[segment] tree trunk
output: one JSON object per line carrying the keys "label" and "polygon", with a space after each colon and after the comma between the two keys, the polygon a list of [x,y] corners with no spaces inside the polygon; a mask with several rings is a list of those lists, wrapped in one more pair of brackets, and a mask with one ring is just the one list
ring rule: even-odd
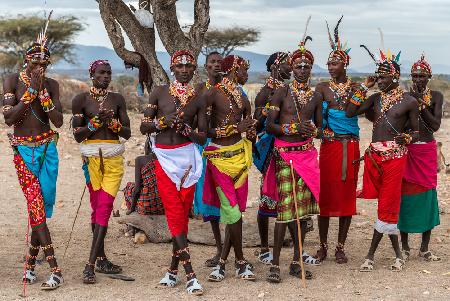
{"label": "tree trunk", "polygon": [[[156,55],[155,44],[155,28],[145,28],[138,22],[133,13],[122,0],[97,0],[104,25],[115,51],[119,57],[126,61],[138,66],[140,58],[137,53],[141,54],[149,64],[152,80],[157,85],[167,84],[169,80],[167,74],[160,64]],[[177,18],[176,11],[176,0],[149,0],[153,10],[154,23],[163,44],[170,56],[176,51],[182,49],[187,49],[193,52],[197,58],[203,45],[203,38],[209,26],[209,0],[195,0],[194,5],[194,23],[187,34],[183,32]],[[122,28],[130,40],[135,51],[126,50],[124,39],[122,33]],[[149,5],[144,8],[150,10]],[[139,0],[140,6],[143,1]]]}

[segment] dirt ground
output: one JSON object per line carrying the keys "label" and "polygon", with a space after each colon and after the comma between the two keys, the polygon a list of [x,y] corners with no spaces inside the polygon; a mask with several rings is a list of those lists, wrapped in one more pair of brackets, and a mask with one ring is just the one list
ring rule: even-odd
{"label": "dirt ground", "polygon": [[[307,289],[302,288],[300,281],[287,275],[292,248],[282,249],[281,267],[283,282],[277,285],[266,283],[265,278],[269,268],[255,261],[254,248],[245,249],[246,258],[255,264],[256,282],[247,282],[235,279],[232,264],[227,265],[227,278],[220,284],[206,282],[210,270],[202,263],[214,254],[215,248],[201,245],[191,245],[192,262],[205,291],[203,297],[190,297],[185,293],[184,283],[172,289],[159,288],[157,284],[167,268],[171,247],[167,244],[152,244],[136,245],[120,231],[123,226],[118,224],[115,218],[111,219],[109,232],[106,240],[107,252],[111,260],[123,266],[124,273],[137,279],[133,282],[124,282],[97,275],[98,283],[90,286],[82,284],[81,273],[88,256],[91,241],[90,226],[90,209],[88,197],[84,197],[71,242],[65,258],[63,254],[84,184],[78,145],[73,139],[68,127],[70,116],[66,115],[58,147],[60,158],[60,164],[55,213],[49,224],[58,260],[64,275],[65,285],[55,291],[47,292],[41,291],[38,284],[28,286],[28,300],[172,300],[176,299],[191,300],[398,300],[450,300],[450,189],[450,174],[440,173],[438,191],[442,209],[441,224],[433,232],[430,248],[444,259],[439,263],[427,263],[418,257],[419,235],[413,235],[411,240],[412,256],[403,272],[395,273],[387,269],[394,259],[394,254],[387,236],[382,240],[376,255],[375,270],[371,273],[360,273],[358,269],[368,249],[376,216],[376,201],[358,200],[358,215],[354,217],[346,246],[349,262],[345,265],[337,265],[334,261],[334,249],[337,238],[337,219],[332,220],[329,234],[330,256],[321,266],[309,268],[314,274],[314,279],[307,282]],[[2,208],[0,215],[0,300],[21,300],[23,263],[27,226],[26,205],[18,183],[6,134],[9,130],[0,119],[0,174],[1,190],[0,201]],[[140,115],[132,115],[132,126],[133,136],[127,144],[126,162],[132,162],[137,155],[142,153],[144,139],[138,131]],[[246,215],[244,227],[252,227],[256,230],[256,222],[253,217],[258,196],[259,174],[254,170],[250,176],[249,211]],[[444,143],[444,154],[450,160],[450,120],[446,119],[436,137]],[[317,222],[315,231],[307,234],[305,249],[314,254],[318,246]],[[361,121],[362,133],[361,150],[367,146],[371,127],[368,122]],[[46,263],[37,267],[38,283],[43,282],[50,273]],[[134,178],[134,168],[127,165],[122,185]],[[119,209],[124,196],[118,195],[114,208]]]}

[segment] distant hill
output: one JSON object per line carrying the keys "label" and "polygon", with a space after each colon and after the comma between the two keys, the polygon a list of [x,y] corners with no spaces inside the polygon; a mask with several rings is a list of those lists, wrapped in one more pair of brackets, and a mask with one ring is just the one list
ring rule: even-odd
{"label": "distant hill", "polygon": [[[435,64],[431,65],[433,73],[436,74],[450,74],[450,66],[445,65],[441,64]],[[406,76],[410,74],[411,68],[414,62],[406,60],[405,61],[401,61],[400,64],[401,72],[402,76]],[[375,64],[373,63],[371,64],[370,64],[358,67],[353,67],[354,70],[359,73],[373,73],[375,70]]]}
{"label": "distant hill", "polygon": [[[119,72],[125,70],[123,62],[112,49],[101,46],[94,46],[76,45],[75,50],[75,64],[70,64],[64,61],[56,63],[52,68],[63,73],[69,74],[71,70],[76,71],[87,70],[91,61],[98,59],[105,59],[109,60],[113,69]],[[246,51],[238,51],[233,52],[236,54],[250,61],[250,71],[256,73],[267,72],[265,64],[269,56],[262,54]],[[157,56],[164,69],[169,70],[170,57],[167,52],[157,52]],[[327,70],[315,65],[314,64],[313,72],[317,74],[320,73],[327,73]],[[205,61],[205,56],[200,55],[199,60],[199,64],[203,65]]]}

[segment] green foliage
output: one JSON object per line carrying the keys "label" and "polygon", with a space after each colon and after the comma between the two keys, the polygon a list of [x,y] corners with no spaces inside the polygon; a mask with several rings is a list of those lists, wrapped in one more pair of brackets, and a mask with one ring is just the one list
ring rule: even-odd
{"label": "green foliage", "polygon": [[[23,57],[26,50],[35,40],[45,23],[45,19],[36,15],[18,15],[14,17],[2,17],[0,20],[0,68],[6,71],[10,71],[20,66],[23,61]],[[63,60],[72,63],[74,58],[73,47],[72,41],[75,36],[84,29],[84,25],[75,16],[62,16],[58,18],[52,18],[49,24],[47,33],[48,39],[48,46],[52,54],[52,62]]]}
{"label": "green foliage", "polygon": [[213,51],[217,51],[224,56],[228,55],[238,47],[242,47],[247,46],[258,41],[259,40],[260,32],[257,28],[250,28],[235,26],[232,27],[221,29],[211,29],[206,32],[204,39],[204,46],[202,49],[202,53],[205,55]]}

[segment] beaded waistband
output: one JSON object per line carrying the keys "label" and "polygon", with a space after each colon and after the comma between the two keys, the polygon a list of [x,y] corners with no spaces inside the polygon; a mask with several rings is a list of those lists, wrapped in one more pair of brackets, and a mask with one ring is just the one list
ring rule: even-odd
{"label": "beaded waistband", "polygon": [[244,152],[245,152],[245,149],[243,148],[232,151],[226,151],[207,154],[204,154],[204,158],[205,157],[209,159],[218,158],[231,158],[235,156]]}
{"label": "beaded waistband", "polygon": [[312,140],[304,144],[296,146],[285,146],[281,147],[279,146],[275,146],[275,149],[279,152],[286,152],[301,151],[305,151],[310,149],[314,147],[314,143]]}
{"label": "beaded waistband", "polygon": [[48,131],[35,136],[16,136],[12,134],[8,134],[9,141],[12,146],[20,146],[18,145],[27,146],[32,146],[34,147],[42,145],[48,142],[53,140],[55,135],[58,133],[52,130]]}
{"label": "beaded waistband", "polygon": [[372,143],[369,147],[369,151],[378,155],[382,157],[382,161],[384,161],[401,158],[408,153],[408,150],[406,146],[391,143],[388,145],[383,145],[377,144]]}

